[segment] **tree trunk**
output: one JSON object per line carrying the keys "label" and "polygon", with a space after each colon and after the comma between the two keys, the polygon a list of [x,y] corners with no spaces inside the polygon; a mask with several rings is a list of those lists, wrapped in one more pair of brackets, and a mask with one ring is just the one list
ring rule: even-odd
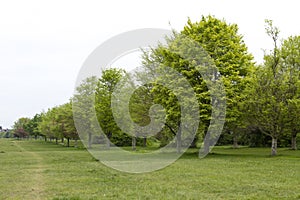
{"label": "tree trunk", "polygon": [[238,142],[237,135],[235,134],[233,134],[233,148],[238,148]]}
{"label": "tree trunk", "polygon": [[132,137],[132,150],[135,151],[136,149],[136,137]]}
{"label": "tree trunk", "polygon": [[197,147],[197,143],[198,139],[197,135],[196,135],[193,140],[190,146],[190,148],[196,148]]}
{"label": "tree trunk", "polygon": [[45,143],[47,141],[47,137],[45,135],[44,139],[45,137]]}
{"label": "tree trunk", "polygon": [[55,141],[55,143],[58,144],[58,138],[56,136]]}
{"label": "tree trunk", "polygon": [[147,137],[143,137],[143,147],[146,147],[147,145]]}
{"label": "tree trunk", "polygon": [[272,138],[272,143],[271,152],[271,156],[276,156],[277,154],[277,138]]}
{"label": "tree trunk", "polygon": [[202,154],[207,155],[209,153],[210,149],[210,133],[208,131],[208,127],[205,127],[204,132],[205,135],[203,143],[203,148],[200,152],[199,150],[199,155]]}
{"label": "tree trunk", "polygon": [[70,145],[70,138],[67,138],[67,147],[71,146]]}
{"label": "tree trunk", "polygon": [[182,142],[181,137],[181,131],[179,127],[178,133],[176,135],[176,149],[177,153],[181,153]]}
{"label": "tree trunk", "polygon": [[293,150],[297,150],[297,144],[296,139],[297,139],[296,135],[292,135],[291,142],[291,149]]}
{"label": "tree trunk", "polygon": [[61,138],[61,143],[64,143],[64,137]]}

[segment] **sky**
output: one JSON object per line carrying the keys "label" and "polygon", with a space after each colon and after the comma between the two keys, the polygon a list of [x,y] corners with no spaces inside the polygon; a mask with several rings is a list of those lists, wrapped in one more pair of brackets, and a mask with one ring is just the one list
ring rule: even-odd
{"label": "sky", "polygon": [[111,37],[130,30],[142,28],[157,28],[181,30],[189,17],[194,22],[200,20],[202,15],[210,14],[229,23],[236,23],[239,27],[239,33],[244,36],[244,40],[249,50],[254,56],[257,63],[262,63],[263,49],[272,49],[272,42],[265,33],[264,26],[264,19],[272,19],[275,25],[281,29],[281,38],[286,38],[291,35],[300,34],[300,14],[297,0],[274,1],[268,0],[205,0],[187,0],[183,1],[167,0],[153,0],[149,1],[133,0],[111,0],[107,1],[101,0],[87,0],[83,1],[69,0],[53,0],[49,1],[31,0],[14,0],[6,1],[2,0],[0,6],[0,127],[10,128],[19,117],[32,117],[36,114],[58,105],[68,102],[73,93],[77,75],[84,61],[95,48]]}

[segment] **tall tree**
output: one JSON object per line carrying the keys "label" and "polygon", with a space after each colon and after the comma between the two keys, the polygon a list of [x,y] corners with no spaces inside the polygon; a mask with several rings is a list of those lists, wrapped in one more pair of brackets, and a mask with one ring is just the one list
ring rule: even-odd
{"label": "tall tree", "polygon": [[251,85],[249,83],[250,89],[248,95],[249,111],[248,111],[250,123],[252,123],[256,125],[262,133],[268,135],[272,138],[271,155],[277,155],[277,147],[278,139],[283,135],[286,125],[285,120],[285,113],[287,112],[286,101],[287,103],[286,94],[286,84],[284,84],[285,75],[282,72],[282,67],[280,63],[280,54],[278,41],[279,35],[279,29],[273,25],[272,20],[266,20],[266,32],[273,42],[274,48],[270,53],[265,55],[264,59],[265,61],[263,66],[258,67],[253,77]]}
{"label": "tall tree", "polygon": [[[243,36],[238,33],[238,26],[235,24],[229,24],[212,16],[202,17],[200,22],[193,23],[189,20],[182,33],[186,34],[202,46],[213,60],[220,73],[221,73],[226,92],[226,128],[233,134],[234,142],[234,146],[236,146],[237,142],[236,138],[238,129],[245,124],[242,119],[242,112],[239,104],[245,99],[244,92],[245,86],[247,81],[247,77],[253,65],[253,57],[249,52],[243,40]],[[207,127],[209,118],[209,117],[205,119]]]}
{"label": "tall tree", "polygon": [[285,78],[286,92],[286,103],[287,111],[286,115],[287,131],[290,132],[291,138],[291,148],[296,151],[297,145],[296,141],[297,135],[300,131],[300,54],[299,50],[300,46],[300,36],[292,36],[285,40],[284,40],[280,49],[281,59],[280,58],[281,67],[281,71],[285,74]]}
{"label": "tall tree", "polygon": [[[95,95],[95,107],[98,121],[101,127],[101,128],[107,139],[107,147],[110,147],[110,141],[117,145],[124,145],[124,141],[126,143],[127,138],[118,127],[116,123],[115,118],[113,114],[111,100],[112,102],[112,96],[116,86],[120,80],[125,74],[125,70],[114,68],[110,68],[103,71],[102,76],[98,79]],[[118,113],[119,115],[122,113]]]}
{"label": "tall tree", "polygon": [[[199,22],[193,23],[189,20],[184,28],[178,35],[186,41],[176,42],[177,35],[169,40],[167,47],[161,46],[153,50],[150,56],[145,56],[145,63],[151,68],[154,63],[158,63],[162,66],[171,67],[186,77],[193,88],[197,96],[200,114],[201,126],[209,139],[204,142],[204,151],[208,152],[212,141],[214,133],[208,130],[211,118],[212,110],[211,104],[216,102],[207,86],[215,80],[222,79],[225,86],[227,106],[227,115],[226,119],[227,125],[233,132],[240,124],[240,119],[241,111],[239,110],[238,103],[242,98],[242,93],[244,89],[244,80],[248,73],[248,69],[253,65],[252,61],[252,57],[248,52],[241,35],[238,34],[238,27],[234,24],[229,24],[222,20],[217,19],[212,16],[203,17]],[[170,128],[171,132],[175,132],[179,127],[177,123],[180,111],[175,97],[170,96],[166,98],[167,105],[172,112],[168,115],[170,120],[173,117],[172,123],[166,124]],[[201,71],[206,64],[217,67],[211,72],[205,74],[210,78],[204,80]],[[188,39],[198,45],[191,45]],[[164,89],[163,93],[169,94],[168,90]],[[184,50],[185,56],[181,55]],[[197,137],[204,137],[198,134]]]}

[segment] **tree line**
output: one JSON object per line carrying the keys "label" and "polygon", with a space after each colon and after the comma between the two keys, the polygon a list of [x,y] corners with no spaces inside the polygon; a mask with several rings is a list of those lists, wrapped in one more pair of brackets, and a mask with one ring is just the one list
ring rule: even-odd
{"label": "tree line", "polygon": [[[143,71],[134,74],[136,80],[147,79],[152,74],[170,68],[183,75],[183,79],[166,76],[169,83],[179,84],[187,80],[195,95],[196,103],[188,100],[181,102],[176,95],[184,95],[188,91],[183,90],[176,92],[162,85],[157,77],[147,83],[136,88],[130,97],[126,97],[126,90],[122,90],[122,95],[117,98],[129,98],[129,111],[132,121],[142,127],[147,125],[153,121],[163,122],[163,127],[155,136],[129,126],[124,129],[134,129],[134,135],[128,135],[119,126],[117,121],[123,119],[126,112],[120,109],[115,117],[112,108],[112,99],[116,98],[114,92],[122,79],[130,79],[130,75],[124,69],[110,68],[104,70],[101,77],[90,77],[84,80],[68,103],[50,109],[46,112],[39,113],[32,118],[19,118],[14,125],[14,136],[19,137],[26,137],[30,135],[36,137],[43,136],[45,140],[52,139],[56,141],[61,140],[75,140],[79,139],[73,118],[79,117],[82,122],[81,131],[86,133],[88,148],[92,148],[94,144],[104,143],[108,148],[113,144],[119,146],[130,146],[134,149],[138,146],[157,145],[164,146],[175,139],[174,145],[180,153],[181,146],[187,141],[182,134],[184,129],[196,133],[190,147],[205,146],[204,150],[209,151],[212,141],[204,139],[206,134],[212,134],[209,129],[210,121],[214,120],[212,114],[212,104],[216,103],[213,94],[209,88],[209,84],[216,84],[219,79],[225,87],[226,115],[224,127],[218,145],[224,145],[233,144],[234,148],[239,145],[258,146],[271,146],[271,155],[277,155],[277,146],[288,147],[297,150],[297,135],[300,131],[300,80],[300,36],[291,36],[286,39],[281,39],[279,28],[273,25],[272,20],[265,20],[265,26],[266,33],[273,42],[273,49],[265,52],[263,64],[256,64],[246,45],[243,40],[243,36],[238,33],[238,26],[216,18],[212,16],[203,16],[199,22],[193,22],[189,19],[181,31],[166,39],[167,45],[160,45],[144,52],[142,59]],[[199,124],[186,127],[181,126],[182,116],[180,103],[184,103],[188,109],[195,109],[195,105],[199,112]],[[97,121],[103,131],[104,136],[92,134],[94,129],[89,121]],[[201,71],[211,62],[214,67],[209,74],[211,82],[206,80]],[[163,119],[154,119],[152,115],[163,116]],[[196,55],[190,59],[183,54]],[[130,84],[122,86],[130,90]],[[191,129],[198,126],[197,130]],[[91,114],[94,110],[96,115]]]}

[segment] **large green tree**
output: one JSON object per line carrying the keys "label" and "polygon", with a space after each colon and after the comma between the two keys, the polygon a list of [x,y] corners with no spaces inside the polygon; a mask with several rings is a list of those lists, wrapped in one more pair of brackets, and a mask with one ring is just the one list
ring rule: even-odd
{"label": "large green tree", "polygon": [[[110,68],[103,71],[101,76],[98,80],[95,95],[95,108],[99,124],[103,132],[107,139],[107,147],[110,147],[111,142],[117,145],[123,145],[128,144],[128,138],[120,129],[116,123],[115,118],[113,114],[112,107],[112,96],[116,86],[124,75],[125,75],[125,71],[121,69],[114,68]],[[119,112],[118,115],[122,115]]]}
{"label": "large green tree", "polygon": [[[220,20],[212,16],[202,17],[200,22],[193,23],[189,20],[182,33],[187,35],[200,44],[213,60],[220,73],[221,73],[226,92],[226,130],[228,130],[234,135],[234,146],[237,146],[237,142],[236,138],[240,127],[245,125],[242,119],[242,111],[239,104],[245,99],[244,93],[245,85],[248,80],[247,77],[253,65],[253,56],[248,51],[248,49],[243,40],[243,36],[238,33],[238,24],[230,24],[223,20]],[[210,119],[206,113],[205,121],[207,126]]]}
{"label": "large green tree", "polygon": [[[226,91],[227,113],[226,121],[229,128],[235,133],[237,127],[241,126],[241,112],[238,104],[244,98],[242,94],[245,87],[244,81],[252,65],[252,55],[249,54],[246,46],[241,36],[238,32],[238,28],[236,24],[229,24],[212,16],[203,17],[199,22],[192,23],[189,19],[183,30],[172,38],[169,39],[167,46],[160,46],[152,50],[152,53],[145,56],[144,61],[145,65],[149,68],[155,64],[152,63],[159,63],[160,66],[171,67],[186,77],[193,88],[197,97],[199,105],[201,125],[207,135],[214,135],[208,129],[210,123],[212,110],[211,105],[214,100],[207,86],[214,80],[222,80]],[[171,94],[167,88],[159,90],[163,94],[159,98],[161,103],[165,103],[168,108],[169,113],[167,115],[169,120],[167,126],[170,127],[171,132],[176,132],[173,130],[178,130],[179,126],[178,119],[179,121],[180,111],[175,96]],[[212,66],[216,66],[216,69],[211,69],[215,72],[209,72],[209,79],[204,80],[201,71],[206,64],[210,64]],[[205,152],[208,152],[212,137],[205,137],[210,139],[204,142]],[[196,43],[197,45],[184,44],[188,39],[192,40],[192,43]],[[185,41],[178,41],[178,35]],[[204,137],[198,134],[197,137]]]}

